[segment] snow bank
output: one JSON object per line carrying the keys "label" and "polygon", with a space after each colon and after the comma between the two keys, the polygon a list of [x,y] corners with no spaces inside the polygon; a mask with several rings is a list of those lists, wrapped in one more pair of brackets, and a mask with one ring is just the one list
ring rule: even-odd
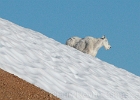
{"label": "snow bank", "polygon": [[89,55],[83,53],[75,49],[68,46],[62,44],[37,32],[21,27],[1,18],[0,21],[0,68],[4,69],[4,70],[14,74],[27,81],[57,96],[63,100],[140,100],[140,77],[134,75],[122,69],[120,69],[112,65],[102,61]]}

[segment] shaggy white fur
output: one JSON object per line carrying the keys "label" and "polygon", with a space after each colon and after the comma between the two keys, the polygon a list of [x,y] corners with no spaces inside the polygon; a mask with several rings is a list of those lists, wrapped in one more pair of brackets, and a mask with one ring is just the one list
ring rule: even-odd
{"label": "shaggy white fur", "polygon": [[78,50],[83,51],[81,52],[89,54],[95,57],[96,56],[99,49],[103,46],[104,46],[106,50],[110,49],[111,47],[108,42],[107,38],[104,36],[101,38],[97,38],[97,39],[93,37],[87,37],[80,39],[82,38],[77,37],[73,37],[68,39],[66,43],[66,45],[68,45],[77,49]]}
{"label": "shaggy white fur", "polygon": [[82,39],[78,37],[72,37],[70,38],[66,41],[66,45],[68,45],[72,47],[76,47],[74,46]]}

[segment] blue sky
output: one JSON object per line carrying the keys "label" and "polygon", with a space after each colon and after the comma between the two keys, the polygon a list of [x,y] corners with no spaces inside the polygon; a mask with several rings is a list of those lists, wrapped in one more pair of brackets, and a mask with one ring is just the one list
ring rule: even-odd
{"label": "blue sky", "polygon": [[0,17],[8,20],[21,26],[40,32],[48,37],[52,38],[61,43],[64,44],[69,37],[76,36],[83,37],[88,36],[92,36],[98,38],[102,36],[102,35],[106,35],[112,47],[111,50],[107,51],[103,48],[100,49],[97,55],[98,58],[109,63],[126,70],[139,76],[140,76],[140,61],[138,61],[140,54],[140,0],[9,0],[1,0],[0,5]]}

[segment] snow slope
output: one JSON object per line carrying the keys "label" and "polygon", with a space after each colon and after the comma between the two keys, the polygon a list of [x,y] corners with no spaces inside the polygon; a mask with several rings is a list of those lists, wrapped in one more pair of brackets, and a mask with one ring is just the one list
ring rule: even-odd
{"label": "snow slope", "polygon": [[57,96],[63,100],[140,100],[140,77],[134,75],[122,69],[116,67],[112,65],[91,56],[83,53],[75,49],[62,44],[37,32],[21,27],[1,18],[0,21],[0,68],[4,69],[4,70],[14,74],[27,81]]}

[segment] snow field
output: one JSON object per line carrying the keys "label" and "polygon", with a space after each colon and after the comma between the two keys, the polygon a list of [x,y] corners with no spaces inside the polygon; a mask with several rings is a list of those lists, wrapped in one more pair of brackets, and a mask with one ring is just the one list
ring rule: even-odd
{"label": "snow field", "polygon": [[122,69],[118,68],[99,59],[83,53],[75,49],[68,46],[62,44],[37,32],[21,27],[3,19],[0,19],[0,68],[4,69],[4,70],[16,75],[21,78],[57,96],[63,100],[140,100],[140,77],[134,75]]}

